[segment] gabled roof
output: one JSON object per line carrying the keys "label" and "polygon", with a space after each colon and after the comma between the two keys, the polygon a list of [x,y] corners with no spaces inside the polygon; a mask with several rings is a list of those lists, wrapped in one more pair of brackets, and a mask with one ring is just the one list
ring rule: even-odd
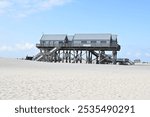
{"label": "gabled roof", "polygon": [[75,34],[74,39],[75,40],[110,40],[112,37],[112,35],[110,34]]}
{"label": "gabled roof", "polygon": [[66,39],[67,35],[65,34],[43,34],[40,40],[53,40],[51,41],[56,40],[62,40]]}

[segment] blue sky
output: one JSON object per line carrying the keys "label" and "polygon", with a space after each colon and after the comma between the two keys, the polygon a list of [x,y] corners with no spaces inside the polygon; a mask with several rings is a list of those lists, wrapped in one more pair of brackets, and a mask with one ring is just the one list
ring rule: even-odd
{"label": "blue sky", "polygon": [[150,7],[150,0],[0,0],[0,57],[10,57],[15,58],[24,57],[27,55],[35,55],[39,50],[35,48],[35,44],[38,43],[40,38],[43,33],[53,34],[62,33],[66,34],[85,33],[110,33],[118,35],[118,41],[121,46],[121,50],[118,54],[118,57],[126,57],[132,60],[136,59],[140,59],[143,61],[150,61]]}

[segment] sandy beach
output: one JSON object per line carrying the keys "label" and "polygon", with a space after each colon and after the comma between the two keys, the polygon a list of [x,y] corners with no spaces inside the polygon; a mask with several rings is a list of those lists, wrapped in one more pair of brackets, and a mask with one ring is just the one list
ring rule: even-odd
{"label": "sandy beach", "polygon": [[31,61],[12,59],[8,59],[0,58],[0,100],[7,100],[9,99],[14,100],[22,100],[26,99],[29,100],[33,99],[50,100],[54,99],[55,100],[83,100],[87,99],[92,100],[104,100],[102,99],[120,100],[124,99],[131,100],[135,100],[140,99],[144,100],[150,99],[150,65],[109,65],[87,64],[79,64],[51,63]]}

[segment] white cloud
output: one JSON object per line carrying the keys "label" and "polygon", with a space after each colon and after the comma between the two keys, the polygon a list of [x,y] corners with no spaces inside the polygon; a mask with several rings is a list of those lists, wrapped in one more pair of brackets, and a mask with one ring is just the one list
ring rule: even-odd
{"label": "white cloud", "polygon": [[145,53],[146,58],[147,57],[150,57],[150,53]]}
{"label": "white cloud", "polygon": [[0,51],[12,51],[14,49],[10,46],[9,46],[4,45],[0,46]]}
{"label": "white cloud", "polygon": [[141,58],[142,53],[140,52],[136,52],[135,55],[135,57],[139,58],[140,56]]}
{"label": "white cloud", "polygon": [[16,44],[15,46],[16,50],[29,50],[34,48],[36,46],[34,44],[26,43],[22,44]]}
{"label": "white cloud", "polygon": [[0,51],[19,51],[30,50],[35,48],[35,45],[30,43],[22,43],[20,44],[16,44],[12,46],[4,45],[0,46]]}
{"label": "white cloud", "polygon": [[0,14],[4,14],[2,13],[8,12],[8,10],[11,6],[12,5],[10,1],[6,0],[0,0]]}
{"label": "white cloud", "polygon": [[38,12],[44,10],[50,9],[56,6],[64,5],[64,4],[69,2],[72,0],[0,0],[0,14],[8,12],[6,13],[9,13],[9,15],[13,15],[19,17],[25,17],[33,13]]}

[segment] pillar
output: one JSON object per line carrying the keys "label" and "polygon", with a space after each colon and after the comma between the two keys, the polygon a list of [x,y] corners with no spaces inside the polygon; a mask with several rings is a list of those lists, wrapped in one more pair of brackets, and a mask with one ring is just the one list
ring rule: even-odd
{"label": "pillar", "polygon": [[80,56],[80,63],[82,63],[82,51],[81,49]]}
{"label": "pillar", "polygon": [[71,50],[69,50],[69,63],[71,63]]}
{"label": "pillar", "polygon": [[117,56],[117,51],[112,51],[112,63],[115,64],[116,64]]}

